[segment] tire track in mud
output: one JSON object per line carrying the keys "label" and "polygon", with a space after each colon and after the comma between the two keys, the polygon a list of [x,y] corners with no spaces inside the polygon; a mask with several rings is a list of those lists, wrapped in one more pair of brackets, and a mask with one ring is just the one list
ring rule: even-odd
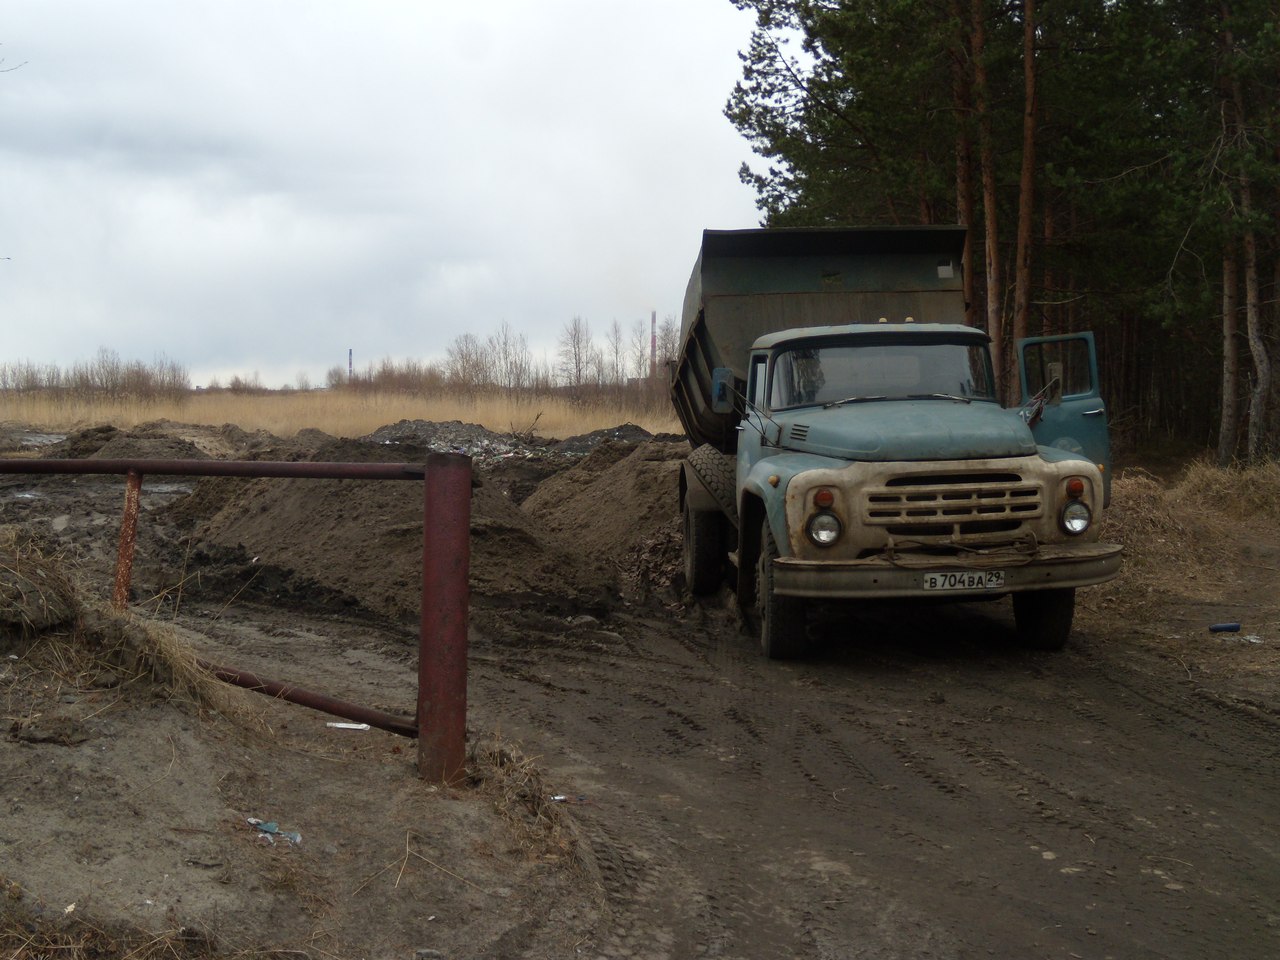
{"label": "tire track in mud", "polygon": [[[985,656],[944,659],[837,657],[798,665],[763,662],[745,637],[688,632],[675,623],[666,632],[595,651],[555,645],[510,650],[479,643],[472,662],[473,725],[517,733],[570,793],[586,793],[590,803],[570,810],[598,874],[605,909],[592,931],[590,955],[605,957],[847,957],[854,941],[868,957],[958,956],[996,941],[1029,955],[1209,956],[1246,930],[1252,939],[1236,956],[1269,956],[1277,943],[1276,815],[1261,799],[1276,796],[1273,722],[1178,680],[1099,656],[1091,646],[1048,660]],[[297,645],[292,625],[263,631],[267,644]],[[385,642],[372,635],[352,641],[375,646]]]}
{"label": "tire track in mud", "polygon": [[[595,859],[608,863],[622,859],[622,866],[603,872],[610,901],[630,903],[613,923],[627,924],[644,910],[663,918],[676,933],[672,956],[795,956],[808,897],[776,892],[819,882],[834,911],[847,902],[848,868],[823,854],[824,843],[812,843],[796,867],[793,849],[776,843],[773,804],[760,805],[760,798],[778,792],[812,791],[812,780],[793,770],[797,745],[812,737],[817,718],[795,716],[794,685],[783,686],[780,698],[766,669],[764,686],[754,651],[732,654],[715,675],[706,673],[717,654],[701,646],[688,657],[672,657],[669,649],[652,658],[563,663],[575,676],[563,685],[596,689],[607,704],[565,702],[554,727],[540,732],[542,741],[572,741],[572,754],[627,758],[610,768],[611,789],[626,799],[625,827],[614,836],[591,835]],[[542,696],[539,690],[512,689],[512,671],[495,658],[504,689],[489,706],[528,716],[548,715],[532,704]],[[635,880],[635,863],[616,851],[632,846],[648,851],[644,862],[663,875],[662,890],[648,890]],[[836,745],[837,766],[862,769],[844,746]],[[808,939],[834,945],[844,936],[823,933],[819,923]],[[679,867],[660,852],[670,849],[679,853]],[[580,819],[585,825],[594,816],[588,808]],[[559,659],[550,649],[547,662]]]}
{"label": "tire track in mud", "polygon": [[[609,909],[609,934],[597,938],[601,956],[742,957],[788,955],[794,945],[794,927],[773,922],[777,937],[761,933],[761,920],[774,910],[769,897],[751,887],[758,872],[753,846],[743,843],[735,827],[750,804],[748,795],[719,794],[690,780],[690,770],[735,768],[732,779],[747,791],[759,790],[735,766],[760,734],[740,721],[749,715],[730,685],[668,649],[655,656],[563,663],[575,676],[575,685],[595,689],[601,701],[566,701],[555,722],[537,733],[541,742],[557,742],[572,756],[615,756],[608,783],[591,784],[592,805],[573,810],[599,869]],[[505,663],[492,661],[505,689],[488,706],[524,716],[547,713],[532,705],[541,698],[540,690],[513,689]],[[749,944],[742,939],[743,929],[757,929]],[[745,857],[741,870],[731,865]],[[608,818],[595,813],[608,808]]]}
{"label": "tire track in mud", "polygon": [[[912,739],[929,747],[912,753],[913,759],[926,753],[944,767],[967,761],[989,782],[971,791],[981,808],[999,809],[1001,824],[986,818],[948,820],[948,834],[981,827],[1016,835],[1027,848],[1040,851],[1061,872],[1070,876],[1094,874],[1096,889],[1139,913],[1152,892],[1200,897],[1199,909],[1217,917],[1221,890],[1240,885],[1242,908],[1235,918],[1211,922],[1221,934],[1234,924],[1275,930],[1277,918],[1257,889],[1276,891],[1273,804],[1259,811],[1259,798],[1275,795],[1274,733],[1268,738],[1269,718],[1260,717],[1252,730],[1241,731],[1230,709],[1222,709],[1203,693],[1124,665],[1068,656],[1053,660],[1060,681],[1046,687],[1043,677],[1020,679],[1018,670],[1008,670],[1009,687],[995,687],[1002,699],[1027,699],[1035,708],[1014,719],[995,724],[978,722],[962,697],[949,699],[948,723],[926,724]],[[1229,778],[1236,779],[1236,766],[1254,770],[1239,791],[1246,802],[1226,818],[1222,780],[1195,776],[1198,766],[1217,767],[1217,755],[1224,749],[1237,752]],[[1213,931],[1187,929],[1173,911],[1161,911],[1169,945],[1200,943],[1210,955],[1217,944]],[[1230,834],[1229,824],[1201,822],[1213,817],[1247,822],[1266,840]],[[1133,696],[1108,696],[1117,685]],[[1142,716],[1132,708],[1135,699],[1146,705]],[[1191,729],[1180,728],[1179,718],[1191,718]],[[992,685],[980,678],[975,685],[990,690]]]}
{"label": "tire track in mud", "polygon": [[[1257,806],[1275,794],[1274,732],[1267,716],[1240,724],[1239,708],[1085,649],[1049,659],[980,651],[927,659],[887,652],[830,657],[796,665],[760,661],[750,641],[714,623],[699,631],[676,625],[601,659],[544,650],[543,669],[577,692],[559,704],[555,723],[526,733],[574,759],[562,768],[626,804],[610,835],[596,834],[591,843],[629,854],[664,881],[658,888],[619,885],[613,900],[631,899],[630,918],[674,931],[670,949],[648,943],[653,955],[755,956],[759,943],[775,943],[778,954],[809,957],[955,955],[994,942],[1027,955],[1208,956],[1232,941],[1244,956],[1270,956],[1280,925],[1272,904],[1280,893],[1272,842],[1246,836],[1252,826],[1275,836],[1276,815]],[[509,707],[515,714],[547,718],[542,692],[519,683]],[[1210,770],[1202,784],[1186,778],[1199,764],[1235,774],[1252,766],[1234,800]],[[1223,751],[1236,751],[1237,760],[1218,766]]]}

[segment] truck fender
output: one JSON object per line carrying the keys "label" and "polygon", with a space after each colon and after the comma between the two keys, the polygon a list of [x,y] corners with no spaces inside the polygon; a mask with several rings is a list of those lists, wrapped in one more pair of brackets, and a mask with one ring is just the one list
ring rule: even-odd
{"label": "truck fender", "polygon": [[755,603],[756,591],[756,565],[761,547],[760,533],[765,510],[763,501],[757,496],[748,492],[743,495],[740,510],[741,521],[739,531],[736,598],[741,609],[750,610]]}
{"label": "truck fender", "polygon": [[748,499],[754,500],[759,511],[754,519],[748,520],[744,514],[742,528],[751,532],[753,537],[758,540],[761,521],[767,514],[774,537],[782,556],[789,555],[791,551],[786,519],[785,494],[789,477],[781,481],[775,476],[776,466],[766,459],[757,462],[746,477],[740,496],[742,503],[741,510],[746,511]]}

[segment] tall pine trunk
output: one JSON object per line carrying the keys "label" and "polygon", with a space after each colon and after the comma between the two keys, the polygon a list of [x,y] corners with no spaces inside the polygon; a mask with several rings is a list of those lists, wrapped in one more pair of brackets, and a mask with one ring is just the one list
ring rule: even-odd
{"label": "tall pine trunk", "polygon": [[1032,232],[1034,209],[1034,176],[1036,157],[1036,118],[1035,7],[1034,0],[1023,0],[1024,24],[1023,47],[1024,75],[1024,104],[1021,163],[1016,240],[1012,336],[1015,342],[1028,336],[1030,300]]}
{"label": "tall pine trunk", "polygon": [[998,396],[1006,401],[1013,394],[1009,388],[1007,372],[1007,349],[1004,325],[1001,266],[999,250],[998,212],[993,135],[986,64],[985,0],[970,0],[971,30],[970,38],[974,83],[974,105],[979,135],[979,163],[981,172],[985,251],[987,332],[990,336]]}
{"label": "tall pine trunk", "polygon": [[[1247,228],[1243,235],[1246,330],[1255,372],[1255,381],[1250,400],[1247,442],[1247,455],[1250,462],[1256,462],[1266,457],[1270,445],[1267,428],[1272,375],[1271,363],[1261,324],[1256,237],[1252,228]],[[1239,198],[1242,215],[1248,217],[1252,210],[1252,189],[1249,179],[1247,175],[1241,177],[1240,194]]]}
{"label": "tall pine trunk", "polygon": [[1247,460],[1256,462],[1266,457],[1270,450],[1268,403],[1271,395],[1272,366],[1262,327],[1258,269],[1257,240],[1252,221],[1254,211],[1253,182],[1247,159],[1250,148],[1250,139],[1243,87],[1239,75],[1231,69],[1238,56],[1231,24],[1231,9],[1225,2],[1221,8],[1223,19],[1224,68],[1228,71],[1228,88],[1230,92],[1230,107],[1227,134],[1241,156],[1236,181],[1236,202],[1240,219],[1245,225],[1241,235],[1245,296],[1246,333],[1254,368],[1254,383],[1250,399],[1246,451]]}
{"label": "tall pine trunk", "polygon": [[974,326],[976,305],[973,266],[974,261],[972,228],[975,220],[973,145],[971,132],[972,98],[972,76],[969,66],[968,38],[964,29],[963,9],[960,0],[951,0],[951,9],[956,30],[951,53],[953,107],[956,119],[956,198],[958,223],[970,228],[962,255],[962,284],[965,307],[964,323]]}
{"label": "tall pine trunk", "polygon": [[1227,466],[1234,459],[1239,425],[1238,381],[1239,371],[1239,357],[1237,301],[1238,275],[1239,271],[1234,249],[1228,249],[1224,255],[1223,266],[1222,328],[1223,340],[1223,352],[1221,412],[1217,453],[1217,461],[1220,466]]}

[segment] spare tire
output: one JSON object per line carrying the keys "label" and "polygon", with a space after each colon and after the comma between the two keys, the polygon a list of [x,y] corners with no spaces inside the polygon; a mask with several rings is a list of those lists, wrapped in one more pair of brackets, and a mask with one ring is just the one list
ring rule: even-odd
{"label": "spare tire", "polygon": [[733,455],[722,453],[710,444],[704,444],[695,449],[687,458],[690,467],[732,523],[737,527],[736,484],[736,463]]}

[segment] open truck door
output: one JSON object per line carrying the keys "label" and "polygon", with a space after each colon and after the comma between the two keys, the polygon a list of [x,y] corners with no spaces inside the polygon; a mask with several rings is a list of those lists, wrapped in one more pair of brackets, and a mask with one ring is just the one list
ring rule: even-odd
{"label": "open truck door", "polygon": [[1103,477],[1104,505],[1109,504],[1111,496],[1111,471],[1107,414],[1100,392],[1095,343],[1092,333],[1083,333],[1023,339],[1017,343],[1022,402],[1038,408],[1030,423],[1037,443],[1082,454],[1099,466]]}

